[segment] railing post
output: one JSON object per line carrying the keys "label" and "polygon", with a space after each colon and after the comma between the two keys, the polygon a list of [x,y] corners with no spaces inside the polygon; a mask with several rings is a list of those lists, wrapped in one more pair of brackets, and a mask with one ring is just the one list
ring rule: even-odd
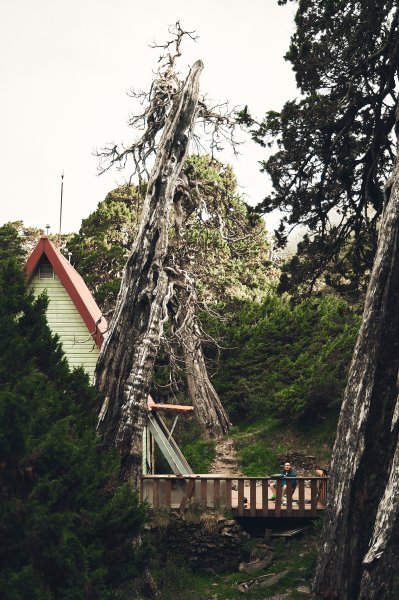
{"label": "railing post", "polygon": [[256,483],[257,483],[256,479],[251,479],[250,482],[250,513],[251,517],[256,515]]}
{"label": "railing post", "polygon": [[225,506],[226,510],[231,510],[232,504],[232,483],[231,479],[227,479],[225,482]]}
{"label": "railing post", "polygon": [[319,487],[319,503],[324,507],[326,506],[327,502],[327,478],[324,477],[324,478],[320,480]]}
{"label": "railing post", "polygon": [[213,503],[214,508],[219,508],[220,504],[220,479],[214,479],[213,485],[214,489],[213,494],[214,498]]}
{"label": "railing post", "polygon": [[305,514],[305,480],[303,479],[299,479],[298,482],[298,492],[299,512],[299,516],[303,517]]}
{"label": "railing post", "polygon": [[242,479],[238,479],[238,514],[239,516],[243,516],[244,512],[244,480]]}
{"label": "railing post", "polygon": [[312,479],[311,482],[311,516],[317,516],[317,511],[318,491],[318,483],[317,479]]}
{"label": "railing post", "polygon": [[159,487],[159,479],[155,479],[154,481],[153,479],[153,507],[158,509],[159,505],[160,494]]}
{"label": "railing post", "polygon": [[286,486],[286,507],[287,505],[286,511],[286,515],[288,516],[292,516],[292,505],[293,487],[291,479],[287,479]]}
{"label": "railing post", "polygon": [[262,507],[261,505],[262,511],[262,516],[266,516],[268,513],[268,497],[269,483],[269,479],[262,479]]}
{"label": "railing post", "polygon": [[276,488],[275,509],[275,516],[279,517],[281,513],[282,493],[282,481],[281,479],[277,479],[276,484]]}
{"label": "railing post", "polygon": [[208,497],[207,499],[208,491],[208,480],[206,479],[202,479],[201,482],[201,504],[202,508],[206,509],[208,505]]}
{"label": "railing post", "polygon": [[172,499],[171,486],[172,482],[171,479],[165,479],[164,482],[164,489],[165,503],[165,507],[170,511],[172,507]]}
{"label": "railing post", "polygon": [[191,479],[189,478],[185,481],[187,481],[184,493],[180,505],[180,510],[185,510],[188,501],[192,496],[195,489],[195,479]]}

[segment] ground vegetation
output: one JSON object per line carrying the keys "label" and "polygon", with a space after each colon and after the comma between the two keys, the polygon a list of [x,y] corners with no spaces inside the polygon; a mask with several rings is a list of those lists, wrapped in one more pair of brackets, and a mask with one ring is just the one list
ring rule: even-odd
{"label": "ground vegetation", "polygon": [[355,308],[339,297],[332,295],[304,300],[297,304],[291,304],[289,297],[281,297],[271,289],[267,297],[260,303],[244,302],[227,323],[207,317],[208,325],[213,335],[221,340],[220,367],[214,375],[214,383],[234,424],[247,424],[272,415],[282,418],[292,423],[296,421],[318,422],[332,409],[339,410],[351,357],[360,322],[360,316]]}
{"label": "ground vegetation", "polygon": [[70,372],[59,343],[47,327],[45,315],[47,300],[42,296],[35,300],[26,288],[21,262],[2,256],[0,262],[0,418],[2,424],[0,438],[0,483],[1,491],[0,514],[0,595],[7,600],[33,600],[107,598],[130,598],[134,579],[140,571],[142,550],[134,545],[145,517],[145,511],[129,487],[119,481],[119,461],[112,453],[102,451],[100,440],[95,434],[97,395],[82,370]]}

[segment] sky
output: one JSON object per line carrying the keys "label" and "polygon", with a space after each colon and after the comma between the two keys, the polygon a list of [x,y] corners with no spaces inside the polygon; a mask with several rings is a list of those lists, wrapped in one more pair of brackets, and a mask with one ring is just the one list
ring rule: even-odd
{"label": "sky", "polygon": [[[97,173],[98,160],[92,153],[111,142],[130,142],[137,136],[126,124],[135,106],[127,94],[130,89],[145,90],[149,88],[160,52],[149,47],[152,42],[161,43],[168,39],[168,27],[179,20],[185,30],[196,30],[200,38],[183,46],[182,71],[199,58],[205,62],[200,89],[216,102],[228,100],[231,106],[249,106],[251,113],[261,119],[267,110],[279,110],[286,100],[296,97],[295,79],[289,64],[283,59],[293,30],[294,5],[279,7],[276,0],[204,0],[199,3],[186,0],[34,0],[0,0],[0,155],[0,225],[9,221],[23,220],[25,225],[43,228],[49,223],[51,233],[57,233],[59,225],[61,172],[64,176],[62,233],[78,231],[82,220],[90,214],[107,193],[131,175],[113,170],[99,177]],[[259,202],[270,188],[267,176],[259,172],[259,161],[265,157],[265,151],[249,140],[241,146],[238,160],[227,150],[219,159],[233,164],[243,196],[251,205]]]}

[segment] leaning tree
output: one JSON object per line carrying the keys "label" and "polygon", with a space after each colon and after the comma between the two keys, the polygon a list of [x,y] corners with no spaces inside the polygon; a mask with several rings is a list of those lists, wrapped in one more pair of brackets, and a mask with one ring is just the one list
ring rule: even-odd
{"label": "leaning tree", "polygon": [[[192,403],[197,409],[197,417],[206,432],[218,418],[214,411],[219,405],[215,399],[215,392],[208,375],[208,367],[215,368],[215,352],[219,343],[207,333],[200,322],[211,312],[224,320],[228,319],[232,309],[242,299],[258,299],[266,294],[270,277],[269,244],[263,219],[249,207],[237,192],[237,183],[231,166],[223,164],[209,155],[193,155],[187,157],[180,176],[185,178],[186,192],[180,195],[178,217],[170,236],[168,263],[174,265],[174,296],[168,304],[169,325],[164,330],[156,363],[152,387],[157,395],[168,399],[188,394]],[[83,220],[80,231],[68,240],[68,250],[72,255],[74,265],[84,278],[102,310],[109,316],[115,307],[124,266],[139,228],[146,185],[140,187],[133,185],[123,185],[109,193],[90,216]],[[224,306],[222,318],[218,311],[222,300]]]}
{"label": "leaning tree", "polygon": [[155,358],[159,349],[165,324],[171,313],[175,315],[174,333],[181,336],[184,356],[188,360],[192,386],[202,386],[201,393],[192,393],[196,401],[195,410],[198,416],[205,418],[206,431],[213,436],[224,434],[229,428],[228,418],[201,362],[202,351],[198,342],[196,317],[191,311],[194,296],[191,276],[175,259],[172,238],[178,238],[184,200],[190,193],[186,178],[182,172],[197,122],[205,123],[212,126],[211,149],[218,148],[222,134],[232,136],[233,123],[227,112],[209,108],[199,90],[199,80],[203,65],[201,61],[195,62],[184,81],[177,75],[176,62],[181,54],[181,43],[185,36],[193,37],[192,33],[183,31],[178,22],[173,30],[174,39],[163,46],[165,52],[149,93],[137,93],[145,109],[129,121],[131,125],[142,128],[142,133],[138,140],[128,147],[111,146],[100,152],[102,172],[116,164],[123,168],[131,158],[140,183],[144,177],[148,178],[140,226],[125,268],[115,310],[96,369],[96,385],[105,397],[97,425],[106,445],[115,445],[120,453],[126,475],[137,485],[141,474],[142,432],[145,419],[147,396],[153,374]]}
{"label": "leaning tree", "polygon": [[[399,294],[399,158],[386,185],[386,201],[380,228],[377,253],[367,292],[363,320],[353,358],[341,412],[331,468],[331,495],[321,542],[314,589],[322,598],[340,600],[393,598],[392,584],[398,565],[399,501]],[[396,134],[399,139],[399,107],[396,113]]]}

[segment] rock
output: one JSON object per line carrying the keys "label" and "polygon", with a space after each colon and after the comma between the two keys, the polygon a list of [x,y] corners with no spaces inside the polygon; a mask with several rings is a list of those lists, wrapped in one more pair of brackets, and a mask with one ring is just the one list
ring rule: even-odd
{"label": "rock", "polygon": [[225,521],[227,520],[223,517],[218,517],[217,519],[217,523],[219,524],[227,522]]}
{"label": "rock", "polygon": [[156,523],[152,524],[147,528],[146,535],[151,536],[156,536],[160,556],[166,560],[168,556],[180,553],[183,546],[187,564],[194,569],[203,571],[216,570],[220,572],[237,570],[239,563],[248,560],[248,547],[243,543],[249,537],[235,520],[222,517],[216,513],[203,513],[194,520],[185,519],[183,514],[170,515],[167,531]]}
{"label": "rock", "polygon": [[262,559],[256,559],[252,561],[245,563],[240,563],[239,567],[239,571],[244,573],[251,574],[261,569],[265,569],[271,565],[273,561],[273,556],[270,554]]}
{"label": "rock", "polygon": [[228,465],[235,464],[237,463],[237,461],[235,457],[232,457],[226,456],[224,457],[223,458],[223,462]]}
{"label": "rock", "polygon": [[285,570],[272,576],[266,580],[259,582],[259,587],[263,588],[266,587],[270,587],[277,583],[288,574],[289,570]]}
{"label": "rock", "polygon": [[302,586],[298,586],[297,589],[298,592],[310,595],[311,593],[310,587],[305,585],[300,585]]}
{"label": "rock", "polygon": [[243,593],[247,593],[252,589],[255,587],[259,586],[262,582],[267,581],[268,578],[270,578],[270,575],[263,575],[249,581],[241,582],[241,583],[237,585],[237,589],[241,592]]}
{"label": "rock", "polygon": [[270,529],[265,529],[264,536],[264,542],[265,544],[269,544],[271,538],[272,530]]}

